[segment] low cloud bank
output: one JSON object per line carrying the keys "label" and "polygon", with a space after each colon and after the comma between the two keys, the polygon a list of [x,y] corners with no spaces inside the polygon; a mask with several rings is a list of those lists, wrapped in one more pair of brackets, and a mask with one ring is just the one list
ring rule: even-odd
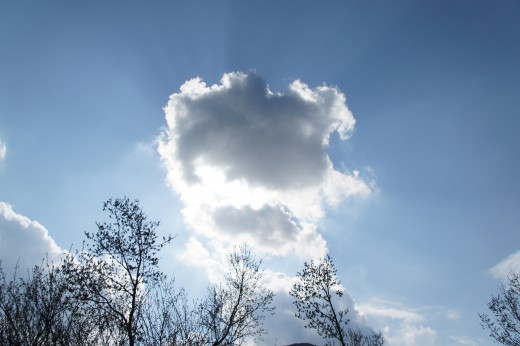
{"label": "low cloud bank", "polygon": [[43,259],[47,256],[50,261],[59,259],[63,251],[50,236],[46,228],[36,221],[32,220],[27,217],[17,213],[13,210],[12,206],[5,202],[0,202],[0,250],[3,270],[7,273],[11,273],[15,266],[18,265],[20,271],[24,271],[32,266],[41,264]]}

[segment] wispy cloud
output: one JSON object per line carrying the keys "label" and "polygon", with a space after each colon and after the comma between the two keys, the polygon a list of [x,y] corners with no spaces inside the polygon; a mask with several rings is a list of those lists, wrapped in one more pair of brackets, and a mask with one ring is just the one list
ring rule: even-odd
{"label": "wispy cloud", "polygon": [[392,331],[390,327],[386,327],[383,331],[385,336],[386,344],[390,345],[401,346],[432,346],[437,345],[437,337],[438,339],[437,331],[428,326],[414,325],[410,325],[406,324],[396,331]]}
{"label": "wispy cloud", "polygon": [[458,344],[468,346],[473,346],[480,345],[481,343],[473,338],[466,336],[450,336],[449,338]]}
{"label": "wispy cloud", "polygon": [[64,252],[50,236],[46,228],[36,221],[31,220],[27,217],[17,213],[13,209],[11,205],[0,201],[0,250],[3,268],[7,272],[11,271],[17,263],[20,269],[31,267],[36,264],[40,264],[43,259],[48,255],[49,260],[55,260]]}
{"label": "wispy cloud", "polygon": [[357,309],[363,314],[369,316],[374,316],[391,319],[403,321],[409,323],[416,323],[421,322],[425,319],[422,315],[412,309],[401,306],[401,304],[393,303],[386,301],[374,301],[374,302],[363,304],[358,304]]}
{"label": "wispy cloud", "polygon": [[190,80],[180,87],[180,92],[172,95],[165,110],[168,127],[160,139],[158,150],[167,167],[169,184],[179,195],[184,204],[183,215],[185,221],[193,230],[196,237],[208,247],[226,248],[233,244],[246,242],[259,254],[286,256],[297,254],[304,258],[323,256],[327,250],[326,242],[316,227],[325,214],[326,206],[332,206],[351,196],[368,196],[371,191],[370,185],[355,172],[340,172],[335,169],[327,153],[330,135],[336,131],[343,140],[348,139],[354,128],[355,120],[345,103],[345,97],[336,87],[322,86],[312,89],[300,81],[291,82],[286,93],[273,93],[258,74],[233,72],[224,75],[220,84],[208,86],[199,78]]}
{"label": "wispy cloud", "polygon": [[[431,326],[433,321],[440,319],[454,322],[460,318],[460,314],[457,310],[438,306],[431,306],[411,307],[397,301],[392,301],[375,298],[366,303],[355,305],[359,312],[366,317],[371,324],[379,325],[382,330],[388,345],[405,346],[439,345],[439,336],[437,331]],[[452,337],[452,339],[457,338],[457,342],[467,342],[471,340],[463,337]]]}
{"label": "wispy cloud", "polygon": [[512,272],[520,272],[520,251],[517,251],[494,266],[490,270],[489,268],[489,273],[496,279],[502,280],[506,279],[508,275]]}
{"label": "wispy cloud", "polygon": [[7,146],[5,142],[0,138],[0,162],[4,161],[6,157],[7,153]]}

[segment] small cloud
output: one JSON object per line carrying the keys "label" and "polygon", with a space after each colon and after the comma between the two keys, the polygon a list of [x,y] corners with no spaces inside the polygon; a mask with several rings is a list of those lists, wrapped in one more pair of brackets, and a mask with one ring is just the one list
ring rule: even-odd
{"label": "small cloud", "polygon": [[520,272],[520,251],[517,251],[496,265],[489,269],[489,273],[496,279],[505,280],[510,273],[513,272],[517,273]]}
{"label": "small cloud", "polygon": [[386,327],[383,331],[386,343],[390,346],[432,346],[436,345],[437,341],[437,331],[429,327],[413,325],[405,325],[395,332],[388,327]]}
{"label": "small cloud", "polygon": [[297,236],[301,231],[301,229],[289,213],[285,212],[282,207],[265,205],[258,209],[254,209],[249,206],[238,208],[229,205],[216,208],[213,214],[213,219],[216,227],[224,231],[232,238],[237,238],[238,242],[245,243],[255,243],[259,247],[269,247],[276,246],[279,252],[285,252],[281,248],[296,241]]}
{"label": "small cloud", "polygon": [[[373,299],[368,303],[355,305],[360,313],[365,316],[370,322],[380,326],[383,332],[386,342],[389,346],[415,346],[438,345],[438,332],[428,324],[439,319],[450,322],[460,319],[460,314],[458,310],[437,306],[410,307],[400,302],[380,299]],[[451,337],[451,339],[463,345],[477,345],[469,342],[476,342],[476,341],[466,337]]]}
{"label": "small cloud", "polygon": [[390,319],[399,320],[408,323],[413,323],[422,322],[425,318],[423,316],[412,309],[404,307],[401,304],[397,303],[379,300],[374,300],[373,302],[366,304],[361,304],[357,305],[357,309],[363,314],[367,316],[373,316]]}
{"label": "small cloud", "polygon": [[36,221],[31,220],[25,216],[19,214],[14,211],[11,205],[0,201],[0,250],[3,268],[7,272],[11,271],[17,263],[20,269],[28,268],[38,264],[47,256],[51,261],[59,258],[64,251],[60,248],[50,236],[46,228]]}
{"label": "small cloud", "polygon": [[454,309],[449,309],[451,310],[448,310],[443,314],[446,318],[450,320],[455,321],[460,319],[460,313],[458,310]]}
{"label": "small cloud", "polygon": [[5,142],[0,138],[0,162],[4,161],[6,157],[7,153],[7,147]]}
{"label": "small cloud", "polygon": [[479,342],[478,342],[472,338],[465,336],[450,336],[449,338],[455,342],[461,345],[470,346],[474,346],[479,345]]}

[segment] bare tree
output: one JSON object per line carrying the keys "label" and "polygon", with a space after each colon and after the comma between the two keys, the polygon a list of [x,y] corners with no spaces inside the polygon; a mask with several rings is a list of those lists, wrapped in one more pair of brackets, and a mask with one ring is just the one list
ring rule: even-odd
{"label": "bare tree", "polygon": [[228,255],[228,262],[230,269],[223,284],[209,286],[207,298],[199,305],[200,322],[203,329],[205,340],[204,344],[216,346],[221,345],[240,345],[251,339],[257,341],[261,340],[266,331],[263,327],[263,321],[267,313],[273,313],[274,309],[271,305],[275,294],[261,283],[263,272],[260,268],[262,262],[254,257],[246,246],[242,246]]}
{"label": "bare tree", "polygon": [[0,345],[91,345],[97,343],[96,329],[91,322],[93,321],[81,303],[73,299],[66,280],[63,274],[61,265],[54,265],[44,261],[41,266],[35,266],[28,272],[26,277],[19,276],[16,268],[11,280],[7,279],[0,265]]}
{"label": "bare tree", "polygon": [[189,304],[185,290],[176,288],[173,280],[163,280],[147,291],[146,302],[143,309],[141,343],[144,345],[151,345],[199,346],[203,343],[203,338],[198,318],[197,311],[194,307],[198,303]]}
{"label": "bare tree", "polygon": [[324,259],[317,262],[311,261],[310,264],[306,262],[302,272],[297,273],[298,281],[291,290],[290,294],[295,300],[293,302],[297,309],[295,316],[304,321],[307,321],[305,328],[313,329],[322,337],[328,341],[327,345],[333,345],[337,343],[343,346],[379,346],[385,344],[381,333],[372,333],[372,335],[364,335],[358,330],[354,331],[347,325],[351,322],[348,317],[349,308],[342,308],[335,302],[344,295],[340,281],[337,276],[337,271],[330,256],[328,256]]}
{"label": "bare tree", "polygon": [[107,200],[103,206],[103,211],[108,212],[109,221],[98,223],[96,233],[84,232],[88,242],[82,251],[73,256],[68,257],[66,270],[71,291],[75,293],[75,298],[95,307],[92,311],[100,314],[99,323],[105,325],[105,337],[113,344],[126,344],[133,346],[139,341],[140,332],[141,314],[147,285],[154,285],[164,276],[158,269],[158,252],[168,243],[172,240],[172,236],[164,237],[159,243],[156,229],[159,225],[159,221],[148,221],[138,201],[130,201],[128,197]]}
{"label": "bare tree", "polygon": [[520,296],[520,273],[512,273],[508,276],[507,285],[501,284],[499,287],[499,294],[492,297],[491,301],[487,305],[493,316],[491,317],[486,314],[478,314],[481,320],[481,324],[484,329],[488,329],[491,337],[501,344],[511,346],[520,346],[520,304],[519,300]]}

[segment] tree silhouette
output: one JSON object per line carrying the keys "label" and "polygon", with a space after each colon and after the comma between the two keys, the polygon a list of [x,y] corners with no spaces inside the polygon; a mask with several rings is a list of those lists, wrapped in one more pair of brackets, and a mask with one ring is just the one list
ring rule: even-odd
{"label": "tree silhouette", "polygon": [[520,273],[512,273],[508,276],[506,285],[501,284],[499,287],[499,294],[492,297],[491,301],[487,305],[493,316],[491,317],[485,314],[478,314],[481,320],[481,324],[484,329],[488,329],[491,337],[501,344],[511,346],[520,346],[520,304],[519,300],[520,296]]}
{"label": "tree silhouette", "polygon": [[93,233],[85,232],[87,240],[86,248],[74,256],[69,256],[67,262],[68,282],[74,292],[77,299],[93,304],[96,310],[102,312],[99,323],[105,323],[112,327],[109,338],[115,343],[128,342],[129,346],[134,346],[138,340],[140,332],[141,315],[144,302],[146,285],[155,285],[164,277],[158,268],[158,252],[174,238],[170,236],[164,237],[159,243],[156,231],[159,221],[148,221],[138,201],[130,201],[128,197],[110,199],[103,204],[103,211],[108,212],[109,221],[97,223],[97,231]]}
{"label": "tree silhouette", "polygon": [[169,280],[163,280],[153,287],[147,290],[147,295],[146,302],[143,309],[142,322],[141,344],[147,345],[202,346],[204,339],[202,334],[197,311],[194,307],[196,303],[192,305],[189,304],[187,295],[184,289],[176,289],[174,279]]}
{"label": "tree silhouette", "polygon": [[97,339],[96,333],[98,329],[92,314],[86,309],[82,303],[74,299],[64,274],[62,266],[43,261],[41,265],[36,265],[28,272],[26,277],[19,276],[16,267],[12,279],[8,279],[5,275],[0,264],[0,345],[92,345]]}
{"label": "tree silhouette", "polygon": [[322,337],[328,341],[327,345],[334,345],[336,342],[343,346],[379,346],[385,344],[381,333],[374,333],[368,336],[364,335],[358,330],[354,331],[348,327],[349,321],[348,314],[349,310],[346,308],[343,309],[336,304],[336,300],[344,295],[340,281],[337,276],[337,271],[330,256],[327,255],[324,259],[317,262],[313,261],[304,263],[304,268],[302,272],[296,273],[299,281],[295,283],[289,294],[295,299],[293,302],[297,309],[295,316],[302,320],[307,322],[305,328],[313,329]]}
{"label": "tree silhouette", "polygon": [[242,246],[228,255],[229,272],[226,276],[224,284],[209,286],[207,298],[201,303],[199,308],[200,322],[204,332],[206,344],[214,346],[223,345],[239,345],[250,339],[259,341],[266,332],[263,328],[263,321],[266,313],[272,313],[275,308],[271,306],[274,293],[263,286],[261,282],[264,273],[260,268],[261,262],[254,257],[246,246]]}

